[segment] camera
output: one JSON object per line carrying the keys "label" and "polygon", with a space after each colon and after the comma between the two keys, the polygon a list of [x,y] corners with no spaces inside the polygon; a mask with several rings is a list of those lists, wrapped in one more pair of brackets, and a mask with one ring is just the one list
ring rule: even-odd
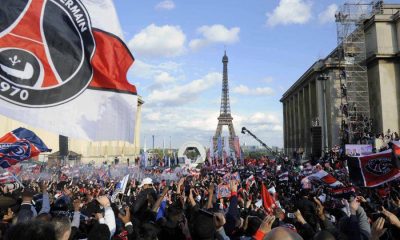
{"label": "camera", "polygon": [[119,213],[124,216],[126,215],[126,213],[125,208],[128,207],[126,204],[124,204],[118,207],[118,209]]}
{"label": "camera", "polygon": [[294,213],[287,213],[287,217],[290,218],[294,219],[295,217]]}

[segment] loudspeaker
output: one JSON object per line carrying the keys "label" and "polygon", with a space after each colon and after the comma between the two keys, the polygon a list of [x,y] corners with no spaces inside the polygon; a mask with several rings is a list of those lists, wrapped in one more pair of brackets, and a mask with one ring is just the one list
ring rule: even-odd
{"label": "loudspeaker", "polygon": [[68,137],[60,135],[59,136],[59,150],[60,156],[67,156],[69,152],[68,145]]}
{"label": "loudspeaker", "polygon": [[316,158],[320,158],[322,154],[322,128],[321,126],[311,127],[312,139],[312,153],[315,159]]}

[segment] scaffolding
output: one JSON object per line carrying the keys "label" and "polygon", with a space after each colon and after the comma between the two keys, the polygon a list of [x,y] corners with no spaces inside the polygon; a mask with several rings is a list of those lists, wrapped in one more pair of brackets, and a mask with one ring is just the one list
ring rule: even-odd
{"label": "scaffolding", "polygon": [[383,1],[374,1],[370,3],[366,3],[363,1],[351,1],[347,1],[339,10],[335,15],[337,26],[337,37],[339,53],[339,64],[344,67],[340,74],[341,96],[341,114],[342,118],[341,131],[342,144],[360,142],[365,136],[371,133],[370,105],[369,102],[368,79],[366,60],[366,42],[364,30],[364,21],[380,11],[382,7]]}

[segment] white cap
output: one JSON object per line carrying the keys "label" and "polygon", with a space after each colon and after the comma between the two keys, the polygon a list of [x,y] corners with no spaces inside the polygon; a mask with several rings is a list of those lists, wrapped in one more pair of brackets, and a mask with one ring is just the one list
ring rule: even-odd
{"label": "white cap", "polygon": [[144,185],[153,184],[152,179],[150,178],[144,178],[139,186],[139,188],[143,187]]}

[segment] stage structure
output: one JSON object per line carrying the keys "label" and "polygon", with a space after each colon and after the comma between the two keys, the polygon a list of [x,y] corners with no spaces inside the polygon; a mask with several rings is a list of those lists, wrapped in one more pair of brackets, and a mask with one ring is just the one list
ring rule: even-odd
{"label": "stage structure", "polygon": [[[187,156],[185,156],[185,151],[188,150],[197,149],[200,155],[198,157],[195,161],[194,164],[197,164],[204,163],[204,162],[206,158],[206,150],[204,146],[199,143],[195,141],[190,141],[185,143],[179,148],[178,153],[178,158],[180,161],[181,164],[181,159],[183,159]],[[182,162],[183,164],[185,163],[183,162]]]}
{"label": "stage structure", "polygon": [[228,71],[228,58],[225,51],[222,61],[223,65],[223,75],[222,92],[221,101],[220,114],[218,118],[218,123],[217,127],[216,132],[213,138],[214,146],[214,151],[215,153],[218,140],[221,136],[223,126],[227,126],[229,133],[229,147],[232,152],[235,148],[234,145],[234,141],[236,136],[233,124],[233,118],[231,114],[230,102],[229,97]]}
{"label": "stage structure", "polygon": [[382,13],[383,1],[373,1],[368,3],[360,1],[346,1],[335,15],[337,26],[337,39],[339,54],[339,64],[344,66],[344,68],[339,76],[341,88],[341,115],[342,119],[341,130],[341,134],[342,144],[351,143],[355,143],[361,139],[365,133],[371,131],[370,109],[368,75],[365,28],[364,24],[366,20],[377,14]]}

